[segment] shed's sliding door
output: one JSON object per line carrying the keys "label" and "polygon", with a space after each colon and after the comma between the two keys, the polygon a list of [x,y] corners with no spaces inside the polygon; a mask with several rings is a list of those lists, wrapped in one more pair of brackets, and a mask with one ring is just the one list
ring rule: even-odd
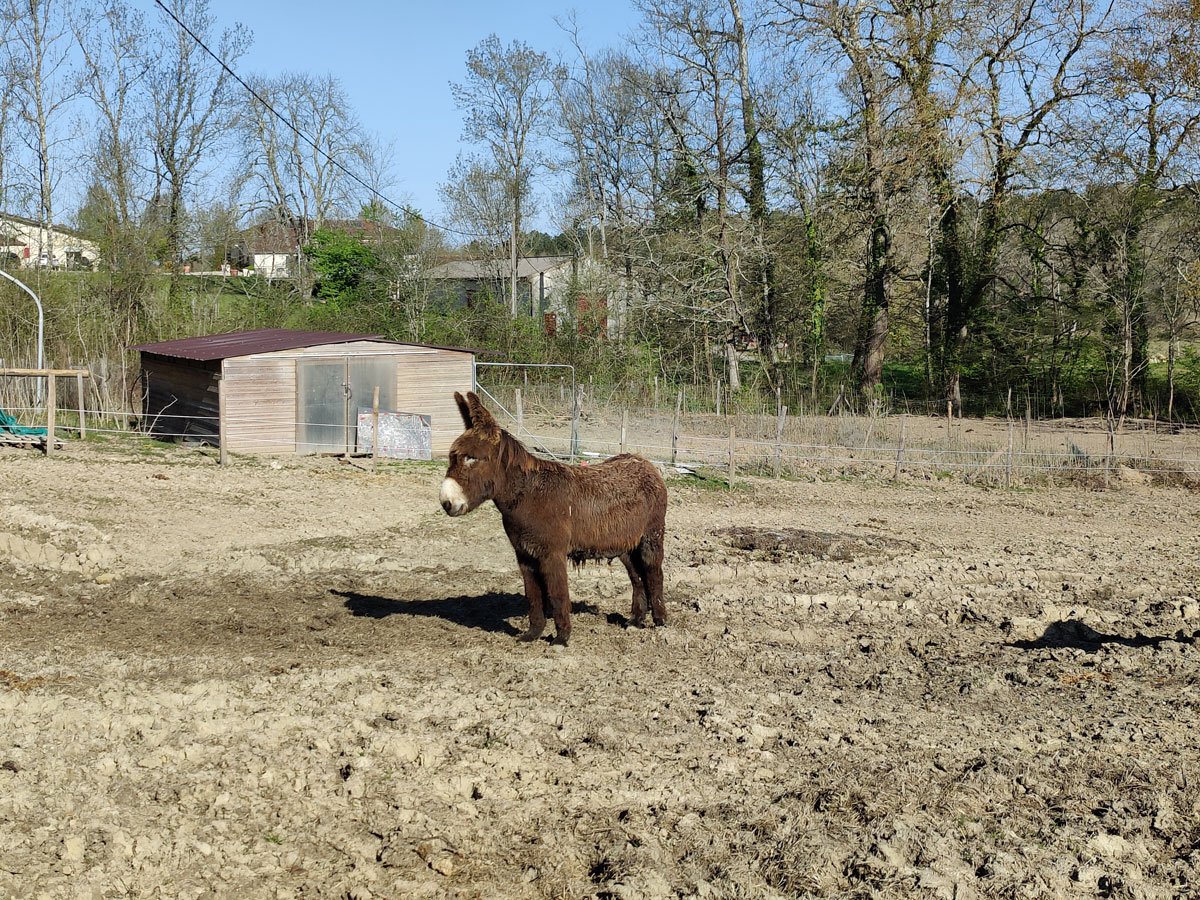
{"label": "shed's sliding door", "polygon": [[297,430],[297,453],[351,452],[355,449],[357,417],[360,409],[371,409],[374,390],[378,386],[380,410],[394,410],[396,385],[396,358],[392,355],[297,361],[297,408],[299,419]]}

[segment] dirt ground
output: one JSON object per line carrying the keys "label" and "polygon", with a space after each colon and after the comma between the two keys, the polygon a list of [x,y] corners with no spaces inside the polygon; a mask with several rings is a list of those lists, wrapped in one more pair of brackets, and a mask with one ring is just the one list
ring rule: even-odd
{"label": "dirt ground", "polygon": [[946,479],[806,476],[793,481],[747,480],[731,493],[691,478],[669,478],[666,628],[627,630],[628,585],[621,567],[590,566],[571,575],[577,615],[569,649],[514,641],[525,620],[519,577],[494,507],[451,521],[436,505],[441,466],[403,463],[372,472],[332,460],[240,461],[225,470],[201,452],[70,445],[56,458],[0,449],[0,897],[357,898],[1175,897],[1200,895],[1200,558],[1200,494],[1177,487],[1119,482],[1104,492],[1084,486],[997,490]]}

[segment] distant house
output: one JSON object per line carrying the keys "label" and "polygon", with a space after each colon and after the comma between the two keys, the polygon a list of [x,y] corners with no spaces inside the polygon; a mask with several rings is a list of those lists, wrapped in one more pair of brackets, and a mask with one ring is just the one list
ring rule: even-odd
{"label": "distant house", "polygon": [[[517,266],[518,309],[529,315],[566,312],[566,290],[572,276],[578,274],[579,260],[573,255],[519,258]],[[433,267],[426,273],[426,277],[441,284],[441,296],[468,306],[485,293],[504,302],[510,295],[510,260],[505,259],[462,259],[448,261]]]}
{"label": "distant house", "polygon": [[[227,255],[227,264],[234,269],[252,269],[257,274],[269,279],[290,277],[295,274],[298,258],[312,233],[318,229],[317,221],[311,220],[289,224],[273,220],[259,223],[243,230]],[[356,236],[366,244],[377,243],[398,230],[391,226],[370,219],[325,219],[319,227]]]}
{"label": "distant house", "polygon": [[0,263],[15,264],[22,268],[42,267],[47,268],[93,268],[100,256],[98,245],[88,240],[75,230],[57,224],[44,229],[38,221],[6,213],[0,213]]}
{"label": "distant house", "polygon": [[243,230],[226,254],[226,263],[233,271],[250,270],[268,279],[289,277],[294,273],[298,254],[301,250],[303,238],[295,228],[276,221],[266,221]]}

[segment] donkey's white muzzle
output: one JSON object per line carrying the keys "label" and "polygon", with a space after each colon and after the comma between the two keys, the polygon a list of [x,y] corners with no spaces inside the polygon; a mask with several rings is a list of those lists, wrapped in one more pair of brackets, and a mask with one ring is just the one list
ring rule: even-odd
{"label": "donkey's white muzzle", "polygon": [[467,511],[469,504],[467,498],[458,482],[452,478],[445,478],[442,483],[440,493],[440,504],[447,514],[453,517],[462,515]]}

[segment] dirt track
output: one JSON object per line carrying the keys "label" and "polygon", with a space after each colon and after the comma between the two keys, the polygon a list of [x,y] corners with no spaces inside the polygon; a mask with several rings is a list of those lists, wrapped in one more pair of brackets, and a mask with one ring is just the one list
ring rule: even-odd
{"label": "dirt track", "polygon": [[227,471],[185,450],[141,455],[72,446],[58,459],[0,450],[0,897],[947,897],[1168,897],[1200,894],[1200,752],[1197,748],[1200,495],[1172,487],[992,491],[949,481],[754,481],[732,494],[671,479],[665,630],[624,630],[628,585],[621,567],[592,566],[571,575],[577,613],[571,648],[515,643],[524,613],[519,578],[494,508],[451,521],[435,505],[441,468],[414,464],[371,473],[332,461],[242,462]]}

